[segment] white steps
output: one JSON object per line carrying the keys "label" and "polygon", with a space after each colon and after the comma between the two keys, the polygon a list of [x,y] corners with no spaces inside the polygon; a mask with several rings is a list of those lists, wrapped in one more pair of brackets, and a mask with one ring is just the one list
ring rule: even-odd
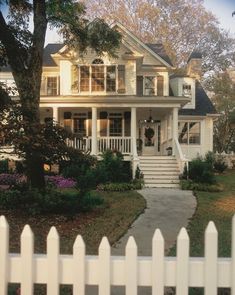
{"label": "white steps", "polygon": [[178,188],[179,186],[179,169],[177,161],[175,157],[171,156],[141,156],[140,158],[140,162],[139,167],[142,172],[144,176],[145,186],[148,187],[159,187],[174,188]]}

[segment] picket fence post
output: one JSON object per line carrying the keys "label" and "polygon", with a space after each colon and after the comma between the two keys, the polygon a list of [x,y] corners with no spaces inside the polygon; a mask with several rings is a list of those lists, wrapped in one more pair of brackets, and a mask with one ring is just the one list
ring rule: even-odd
{"label": "picket fence post", "polygon": [[7,294],[8,282],[8,266],[9,260],[8,256],[9,250],[9,226],[4,216],[1,216],[0,219],[0,295],[5,295]]}
{"label": "picket fence post", "polygon": [[125,267],[126,273],[125,271],[126,283],[126,295],[137,295],[137,246],[134,238],[132,237],[133,236],[129,237],[126,247],[125,256]]}
{"label": "picket fence post", "polygon": [[75,241],[73,248],[73,295],[85,295],[85,259],[86,249],[85,244],[81,236],[79,235],[78,235]]}
{"label": "picket fence post", "polygon": [[235,295],[235,214],[232,219],[232,236],[231,253],[231,295]]}
{"label": "picket fence post", "polygon": [[109,243],[107,237],[103,237],[99,247],[99,272],[100,270],[99,277],[99,295],[110,295],[110,291],[111,289],[110,285],[111,279],[110,255],[111,251]]}
{"label": "picket fence post", "polygon": [[164,244],[164,239],[160,230],[156,228],[152,241],[152,295],[164,295]]}

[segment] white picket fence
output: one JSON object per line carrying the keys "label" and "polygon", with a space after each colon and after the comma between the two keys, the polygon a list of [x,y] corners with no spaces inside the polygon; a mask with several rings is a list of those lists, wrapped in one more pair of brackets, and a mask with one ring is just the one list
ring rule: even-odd
{"label": "white picket fence", "polygon": [[153,295],[164,295],[164,286],[171,286],[176,287],[176,295],[188,295],[188,287],[205,287],[204,295],[216,295],[218,287],[231,288],[231,295],[235,295],[235,216],[233,217],[232,238],[232,251],[231,258],[218,258],[217,254],[218,248],[218,234],[213,222],[208,223],[205,233],[205,257],[189,257],[189,238],[186,230],[182,228],[177,239],[177,257],[164,257],[164,240],[159,229],[155,231],[152,242],[152,257],[137,257],[137,246],[133,237],[129,237],[126,248],[125,256],[111,256],[109,243],[106,237],[101,240],[98,256],[87,256],[85,250],[85,245],[81,236],[77,237],[73,247],[73,255],[60,255],[60,240],[56,228],[52,227],[47,238],[47,254],[34,254],[34,236],[29,226],[25,226],[21,236],[21,254],[9,253],[9,227],[5,217],[1,215],[0,220],[0,295],[7,295],[7,283],[21,283],[21,295],[33,295],[33,283],[47,284],[47,294],[59,295],[59,284],[66,284],[73,285],[73,294],[85,295],[85,285],[99,285],[99,295],[109,295],[111,286],[125,286],[126,295],[137,295],[137,286],[151,286]]}

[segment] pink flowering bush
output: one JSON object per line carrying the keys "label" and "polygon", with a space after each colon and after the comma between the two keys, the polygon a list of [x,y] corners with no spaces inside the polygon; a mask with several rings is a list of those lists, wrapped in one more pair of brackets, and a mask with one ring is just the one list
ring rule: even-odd
{"label": "pink flowering bush", "polygon": [[64,178],[63,176],[59,176],[60,175],[56,176],[46,176],[45,178],[47,183],[50,184],[54,185],[57,188],[72,188],[76,186],[76,181],[70,178]]}

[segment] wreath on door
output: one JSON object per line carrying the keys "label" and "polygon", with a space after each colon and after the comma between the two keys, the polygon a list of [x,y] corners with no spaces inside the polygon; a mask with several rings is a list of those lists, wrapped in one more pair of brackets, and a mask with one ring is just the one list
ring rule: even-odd
{"label": "wreath on door", "polygon": [[145,134],[144,134],[146,138],[150,141],[153,137],[155,133],[153,129],[150,127],[146,128],[145,129]]}

